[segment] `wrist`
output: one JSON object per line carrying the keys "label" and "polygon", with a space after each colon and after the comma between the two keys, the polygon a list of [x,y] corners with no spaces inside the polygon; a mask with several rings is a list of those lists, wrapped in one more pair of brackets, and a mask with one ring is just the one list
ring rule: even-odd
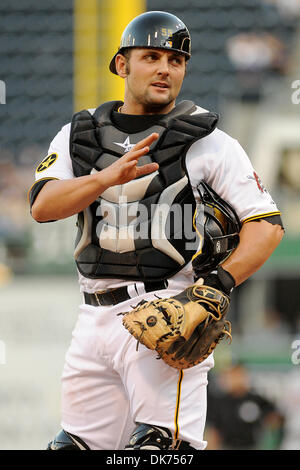
{"label": "wrist", "polygon": [[219,265],[217,269],[208,274],[204,279],[204,284],[215,288],[223,292],[229,296],[236,284],[235,280],[231,274],[227,271],[220,265]]}
{"label": "wrist", "polygon": [[109,180],[108,175],[106,175],[105,170],[102,170],[90,176],[94,177],[93,178],[97,187],[97,191],[99,188],[99,195],[101,194],[112,185]]}

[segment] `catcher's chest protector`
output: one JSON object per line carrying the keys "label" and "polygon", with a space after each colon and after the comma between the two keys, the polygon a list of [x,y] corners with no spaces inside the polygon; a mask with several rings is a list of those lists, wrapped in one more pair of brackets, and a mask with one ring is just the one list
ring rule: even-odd
{"label": "catcher's chest protector", "polygon": [[97,108],[93,116],[86,109],[74,115],[71,128],[70,151],[75,177],[91,174],[106,168],[126,153],[138,142],[155,131],[159,134],[159,139],[151,145],[149,154],[140,158],[138,165],[156,161],[159,165],[159,170],[131,181],[123,185],[110,187],[93,203],[85,210],[78,215],[78,230],[74,255],[79,271],[88,278],[119,278],[133,280],[164,280],[173,275],[190,261],[197,247],[192,221],[196,204],[185,166],[185,155],[192,143],[210,134],[217,126],[218,116],[212,113],[190,114],[197,109],[191,101],[184,101],[157,123],[145,131],[131,134],[126,133],[116,128],[111,120],[111,113],[124,103],[115,101],[106,103]]}

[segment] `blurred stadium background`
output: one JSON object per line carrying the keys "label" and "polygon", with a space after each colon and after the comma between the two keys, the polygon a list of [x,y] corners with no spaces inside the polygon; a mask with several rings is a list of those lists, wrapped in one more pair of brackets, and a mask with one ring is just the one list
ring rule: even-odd
{"label": "blurred stadium background", "polygon": [[147,10],[165,10],[177,15],[188,25],[192,36],[192,58],[180,98],[194,100],[203,107],[221,113],[220,127],[239,140],[248,153],[256,170],[282,210],[286,234],[282,243],[264,267],[234,293],[231,316],[233,324],[234,340],[231,346],[220,345],[216,353],[216,367],[211,373],[212,383],[225,368],[240,361],[246,365],[253,389],[274,403],[285,417],[284,434],[280,444],[265,444],[265,448],[300,449],[300,306],[297,292],[300,280],[300,225],[299,220],[300,198],[300,91],[300,0],[132,0],[128,2],[121,0],[45,0],[38,2],[31,0],[0,0],[0,82],[7,95],[0,97],[0,375],[0,449],[44,449],[48,441],[59,428],[60,412],[60,376],[80,300],[77,285],[77,275],[72,258],[75,218],[53,224],[37,224],[30,218],[27,196],[37,163],[45,156],[50,142],[61,127],[70,120],[73,113],[81,109],[95,107],[103,101],[122,98],[123,81],[108,72],[108,62],[117,48],[121,32],[126,24],[137,14]]}

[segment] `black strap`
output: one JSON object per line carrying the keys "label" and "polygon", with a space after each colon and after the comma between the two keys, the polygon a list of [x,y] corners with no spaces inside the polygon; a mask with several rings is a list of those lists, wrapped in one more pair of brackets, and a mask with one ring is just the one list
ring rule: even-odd
{"label": "black strap", "polygon": [[[94,306],[104,306],[115,305],[119,303],[124,302],[132,297],[128,294],[127,285],[122,287],[101,292],[92,293],[92,294],[84,292],[84,297],[85,303]],[[146,292],[150,292],[167,288],[167,281],[158,281],[156,282],[150,282],[144,283],[144,287]],[[137,296],[139,295],[137,291]]]}

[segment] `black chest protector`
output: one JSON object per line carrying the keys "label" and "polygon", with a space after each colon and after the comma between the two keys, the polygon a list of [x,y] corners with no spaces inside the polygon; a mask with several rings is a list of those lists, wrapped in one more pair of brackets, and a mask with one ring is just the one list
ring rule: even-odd
{"label": "black chest protector", "polygon": [[123,185],[113,186],[104,191],[98,199],[78,215],[78,231],[76,239],[74,256],[80,273],[89,278],[109,278],[146,281],[164,280],[171,277],[190,261],[197,249],[198,244],[193,226],[193,219],[196,203],[185,165],[186,152],[194,142],[210,134],[217,125],[218,115],[211,113],[191,114],[196,111],[196,107],[191,101],[183,101],[168,114],[163,116],[156,124],[144,131],[128,134],[116,128],[111,119],[111,113],[124,103],[115,101],[106,103],[97,108],[92,116],[86,109],[74,115],[71,126],[70,151],[75,177],[92,174],[105,168],[117,160],[135,144],[153,132],[159,133],[159,139],[151,145],[149,154],[140,158],[138,165],[157,161],[160,170],[135,179]]}

